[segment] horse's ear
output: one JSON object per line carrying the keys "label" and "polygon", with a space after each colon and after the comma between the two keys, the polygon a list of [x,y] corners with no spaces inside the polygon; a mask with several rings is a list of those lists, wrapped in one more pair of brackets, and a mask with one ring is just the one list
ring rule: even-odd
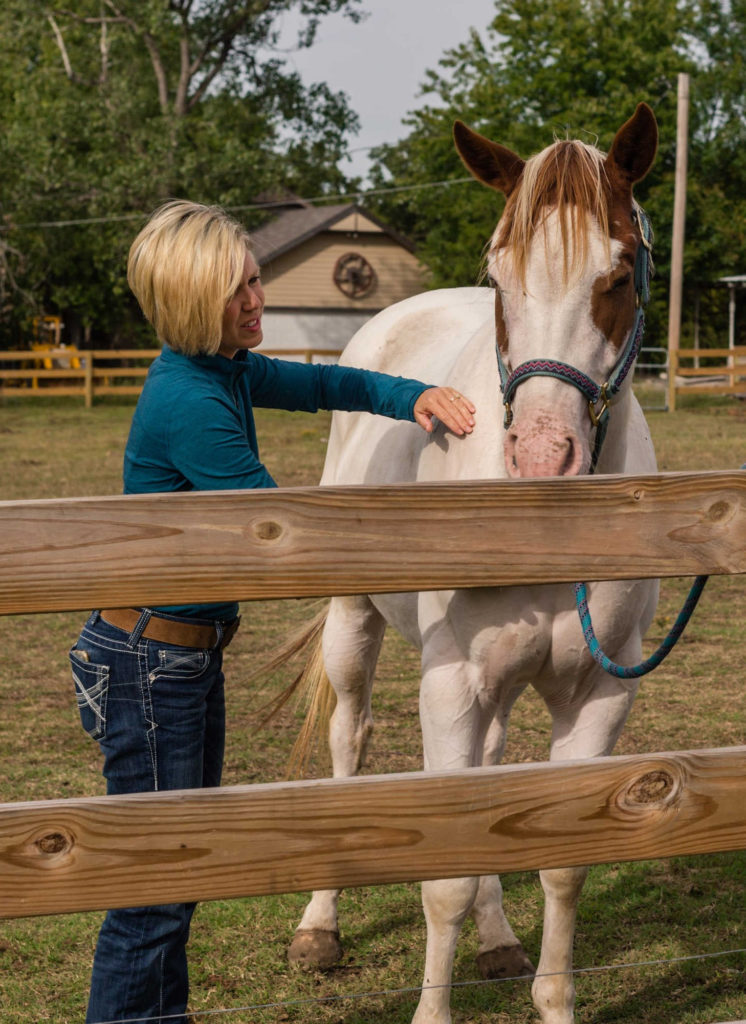
{"label": "horse's ear", "polygon": [[454,124],[454,140],[457,151],[467,168],[476,179],[496,190],[503,192],[506,196],[511,193],[522,173],[525,162],[515,153],[509,149],[484,137],[471,129],[458,119]]}
{"label": "horse's ear", "polygon": [[629,186],[645,178],[655,159],[658,142],[658,130],[655,116],[651,108],[645,103],[639,103],[632,117],[621,126],[616,135],[606,159],[607,169],[611,178],[616,173]]}

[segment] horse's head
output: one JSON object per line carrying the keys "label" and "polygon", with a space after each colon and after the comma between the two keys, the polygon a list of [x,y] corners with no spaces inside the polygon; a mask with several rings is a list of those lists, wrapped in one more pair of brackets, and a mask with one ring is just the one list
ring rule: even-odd
{"label": "horse's head", "polygon": [[506,409],[505,460],[510,476],[572,475],[588,472],[593,460],[592,437],[605,428],[608,404],[622,387],[636,355],[642,330],[641,301],[647,286],[648,226],[632,195],[632,186],[649,172],[657,147],[657,125],[651,109],[643,103],[617,133],[608,155],[580,141],[558,141],[527,161],[457,121],[453,130],[458,152],[471,173],[481,182],[504,193],[508,200],[491,242],[488,267],[496,292],[497,349]]}

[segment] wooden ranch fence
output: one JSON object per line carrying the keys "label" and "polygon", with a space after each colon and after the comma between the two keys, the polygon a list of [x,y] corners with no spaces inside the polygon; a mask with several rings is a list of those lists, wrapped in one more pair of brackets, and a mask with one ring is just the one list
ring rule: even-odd
{"label": "wooden ranch fence", "polygon": [[[116,395],[138,395],[150,364],[159,355],[160,349],[78,350],[75,346],[41,351],[14,351],[0,352],[0,396],[12,394],[47,396],[79,396],[84,398],[86,408],[92,407],[94,397]],[[668,390],[668,409],[675,410],[677,397],[685,394],[702,393],[713,396],[728,395],[746,395],[746,347],[719,349],[684,349],[669,352]],[[263,354],[282,358],[299,357],[309,364],[316,358],[330,357],[338,358],[343,350],[316,348],[262,348]],[[706,367],[697,364],[702,360],[707,361]]]}
{"label": "wooden ranch fence", "polygon": [[[14,351],[0,352],[0,395],[17,394],[43,396],[83,396],[87,408],[92,407],[94,397],[116,395],[139,395],[150,364],[160,354],[160,349],[78,350],[75,346],[41,351]],[[262,349],[265,355],[283,357],[296,356],[309,363],[316,357],[338,357],[342,351],[317,348],[299,349]]]}
{"label": "wooden ranch fence", "polygon": [[746,347],[741,347],[714,349],[687,349],[673,350],[669,352],[669,369],[668,406],[670,411],[675,410],[677,396],[692,394],[706,394],[711,396],[734,395],[746,396]]}
{"label": "wooden ranch fence", "polygon": [[[746,848],[746,747],[599,759],[560,765],[538,764],[444,772],[0,805],[0,917],[14,917],[153,903],[188,901],[741,849]],[[219,492],[0,503],[0,614],[211,600],[284,597],[564,581],[746,572],[746,473],[729,472],[556,480]]]}

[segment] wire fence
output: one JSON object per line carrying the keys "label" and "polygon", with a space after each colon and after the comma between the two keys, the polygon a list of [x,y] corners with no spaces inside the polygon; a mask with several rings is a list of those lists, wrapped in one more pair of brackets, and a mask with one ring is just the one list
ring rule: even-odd
{"label": "wire fence", "polygon": [[[229,1007],[205,1010],[188,1011],[185,1015],[134,1018],[141,1024],[185,1017],[194,1021],[207,1018],[225,1017],[231,1014],[276,1010],[285,1011],[305,1006],[309,1007],[395,996],[418,996],[422,991],[445,988],[461,990],[471,988],[493,986],[517,982],[532,983],[536,976],[521,975],[496,979],[479,979],[452,982],[447,986],[406,986],[359,992],[258,1003],[250,1003]],[[746,948],[737,948],[727,950],[696,954],[672,958],[664,958],[587,967],[578,967],[566,972],[550,972],[539,975],[544,978],[564,976],[573,976],[607,974],[617,971],[640,969],[655,967],[669,967],[684,963],[720,959],[731,956],[745,956]],[[118,1018],[99,1022],[95,1024],[133,1024],[132,1018],[123,1019]],[[746,1024],[743,1020],[727,1022],[722,1024]]]}

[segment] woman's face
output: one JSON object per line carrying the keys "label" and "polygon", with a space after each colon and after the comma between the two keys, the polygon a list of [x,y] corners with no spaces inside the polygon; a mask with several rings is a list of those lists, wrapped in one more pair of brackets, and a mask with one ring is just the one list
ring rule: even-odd
{"label": "woman's face", "polygon": [[260,344],[263,336],[261,320],[264,303],[264,294],[261,284],[258,265],[251,254],[247,250],[239,286],[227,305],[223,314],[221,342],[218,353],[232,360],[237,351],[252,349]]}

